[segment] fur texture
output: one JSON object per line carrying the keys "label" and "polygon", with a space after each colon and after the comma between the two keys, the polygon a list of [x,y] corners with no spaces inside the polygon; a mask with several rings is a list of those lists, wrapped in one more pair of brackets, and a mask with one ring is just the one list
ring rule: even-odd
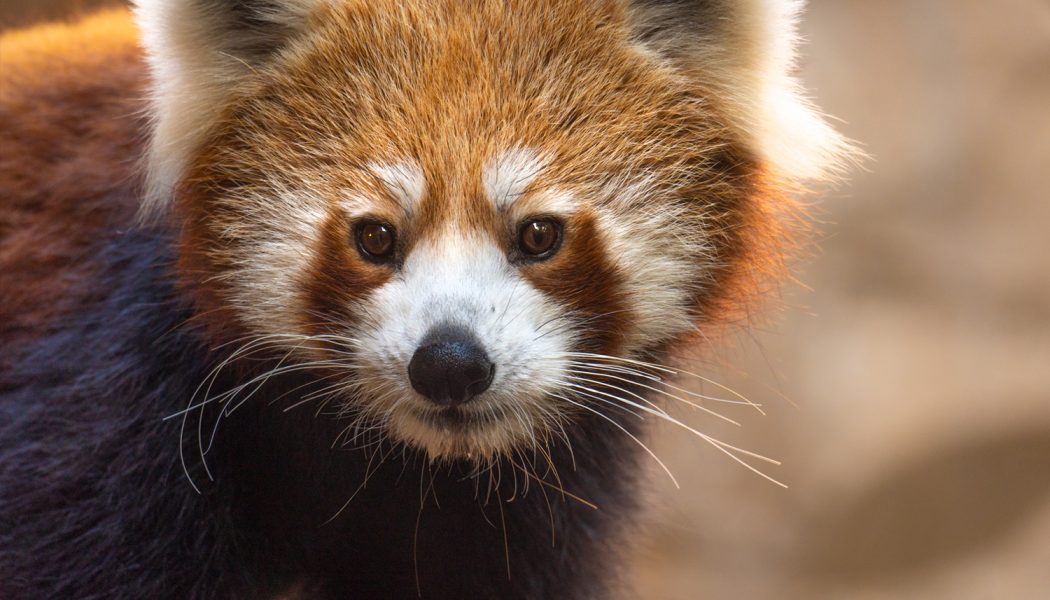
{"label": "fur texture", "polygon": [[[0,123],[12,142],[0,146],[0,410],[0,597],[607,598],[617,588],[615,551],[635,503],[642,417],[668,418],[657,400],[674,392],[659,375],[669,355],[744,312],[782,262],[794,200],[809,184],[835,171],[848,148],[803,101],[792,75],[798,2],[517,0],[479,3],[333,0],[141,0],[135,9],[145,54],[126,13],[106,13],[74,26],[53,26],[1,37]],[[442,409],[415,392],[406,371],[414,352],[433,330],[468,329],[496,365],[491,386],[462,408]],[[531,256],[519,240],[521,229],[539,219],[561,232],[549,256]],[[389,257],[368,256],[354,237],[369,222],[396,232]]]}

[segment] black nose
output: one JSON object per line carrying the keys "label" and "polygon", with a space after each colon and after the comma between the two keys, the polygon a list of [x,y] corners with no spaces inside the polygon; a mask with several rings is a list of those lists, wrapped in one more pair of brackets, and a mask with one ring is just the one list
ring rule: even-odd
{"label": "black nose", "polygon": [[438,404],[444,406],[457,406],[463,404],[487,389],[491,384],[495,371],[495,365],[491,362],[480,344],[466,331],[444,327],[429,334],[414,353],[408,367],[409,378],[414,390]]}

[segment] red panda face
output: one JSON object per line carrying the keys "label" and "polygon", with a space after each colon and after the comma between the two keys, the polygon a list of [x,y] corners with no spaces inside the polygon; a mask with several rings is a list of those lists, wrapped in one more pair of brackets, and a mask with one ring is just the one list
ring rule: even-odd
{"label": "red panda face", "polygon": [[715,317],[742,273],[752,268],[772,193],[762,159],[745,142],[713,87],[697,83],[641,43],[619,3],[541,3],[517,9],[496,3],[467,10],[458,3],[350,3],[326,3],[286,47],[237,82],[207,135],[191,155],[177,191],[177,209],[185,224],[180,265],[185,283],[198,297],[201,312],[222,327],[256,339],[282,340],[296,360],[327,366],[326,381],[342,411],[434,456],[487,456],[539,442],[604,394],[586,386],[587,375],[615,373],[610,363],[661,354]]}

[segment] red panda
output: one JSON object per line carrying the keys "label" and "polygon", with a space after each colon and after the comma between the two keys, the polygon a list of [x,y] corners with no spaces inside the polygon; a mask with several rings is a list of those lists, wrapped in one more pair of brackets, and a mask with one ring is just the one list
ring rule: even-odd
{"label": "red panda", "polygon": [[663,417],[664,367],[670,356],[741,313],[780,264],[792,231],[783,218],[812,184],[835,174],[851,150],[808,104],[793,76],[798,0],[510,0],[477,2],[369,0],[138,0],[133,10],[6,34],[0,40],[0,340],[0,598],[608,598],[619,590],[616,551],[635,507],[644,417]]}

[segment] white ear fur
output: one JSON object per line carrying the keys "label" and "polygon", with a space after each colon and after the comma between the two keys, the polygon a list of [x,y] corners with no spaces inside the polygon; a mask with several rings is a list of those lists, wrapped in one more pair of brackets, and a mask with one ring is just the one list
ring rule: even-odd
{"label": "white ear fur", "polygon": [[185,163],[222,110],[225,93],[251,69],[252,63],[279,49],[281,42],[303,27],[313,9],[326,0],[134,0],[134,11],[152,75],[151,108],[153,127],[146,159],[146,187],[142,210],[144,215],[154,214],[165,206],[185,167]]}
{"label": "white ear fur", "polygon": [[678,68],[712,86],[735,127],[754,151],[765,160],[784,183],[801,186],[838,175],[844,166],[859,154],[854,147],[828,125],[821,114],[809,101],[794,74],[800,38],[797,25],[805,0],[631,0],[630,11],[642,44],[668,59]]}

